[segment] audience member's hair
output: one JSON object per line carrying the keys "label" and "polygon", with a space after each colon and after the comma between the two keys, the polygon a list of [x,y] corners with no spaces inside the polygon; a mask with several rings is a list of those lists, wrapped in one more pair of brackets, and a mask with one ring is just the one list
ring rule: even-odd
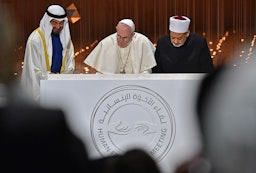
{"label": "audience member's hair", "polygon": [[15,173],[19,172],[34,173],[72,172],[76,173],[78,172],[85,173],[88,165],[88,160],[85,148],[81,141],[70,131],[67,125],[62,111],[56,110],[49,110],[37,107],[30,107],[12,106],[11,105],[0,109],[0,156],[1,160],[0,173]]}
{"label": "audience member's hair", "polygon": [[144,150],[138,149],[133,149],[128,151],[119,157],[120,158],[116,160],[113,170],[113,173],[160,173],[160,171],[157,164],[153,158],[146,152]]}

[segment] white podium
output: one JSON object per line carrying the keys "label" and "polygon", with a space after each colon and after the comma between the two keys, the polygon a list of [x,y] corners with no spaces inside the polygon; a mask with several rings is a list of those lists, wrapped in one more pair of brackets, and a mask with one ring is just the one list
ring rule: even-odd
{"label": "white podium", "polygon": [[198,87],[205,74],[150,74],[130,75],[126,74],[114,75],[90,74],[63,74],[61,75],[49,75],[47,80],[41,80],[40,96],[41,105],[45,107],[62,109],[65,113],[71,129],[84,143],[91,159],[112,155],[118,153],[122,153],[131,148],[141,148],[145,150],[155,159],[163,173],[170,173],[174,171],[176,166],[191,158],[201,150],[201,135],[198,128],[197,115],[195,110]]}

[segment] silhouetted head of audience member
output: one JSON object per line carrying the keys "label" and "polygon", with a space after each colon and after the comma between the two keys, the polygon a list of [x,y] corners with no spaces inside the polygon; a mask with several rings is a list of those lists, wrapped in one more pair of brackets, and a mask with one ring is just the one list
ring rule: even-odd
{"label": "silhouetted head of audience member", "polygon": [[0,9],[0,27],[1,25],[0,33],[0,63],[0,84],[5,84],[7,85],[13,81],[15,77],[14,73],[15,73],[16,64],[15,57],[15,41],[18,40],[19,35],[15,31],[16,26],[12,19],[8,14],[8,9],[4,7],[4,2],[1,2]]}
{"label": "silhouetted head of audience member", "polygon": [[145,151],[141,149],[134,148],[129,150],[122,154],[118,154],[111,156],[107,156],[102,158],[90,160],[90,169],[95,173],[160,173],[160,170],[157,164],[153,158]]}
{"label": "silhouetted head of audience member", "polygon": [[116,161],[112,170],[113,173],[160,173],[160,171],[156,162],[155,161],[148,153],[141,149],[133,149],[129,150],[122,155],[120,155],[118,159]]}
{"label": "silhouetted head of audience member", "polygon": [[88,159],[86,150],[83,144],[69,129],[62,111],[56,110],[48,110],[37,107],[6,106],[6,107],[0,109],[0,156],[1,160],[0,173],[15,173],[19,172],[34,173],[43,173],[72,172],[76,173],[80,172],[83,173],[88,172]]}
{"label": "silhouetted head of audience member", "polygon": [[[7,7],[5,7],[9,5],[9,2],[5,1],[7,2],[1,2],[0,9],[0,27],[1,25],[0,34],[0,88],[0,107],[6,104],[13,98],[13,94],[15,97],[12,101],[16,102],[18,97],[17,93],[22,94],[24,94],[18,89],[19,87],[19,83],[18,74],[16,74],[17,59],[18,55],[19,55],[17,50],[18,46],[18,41],[21,36],[17,31],[18,26],[17,28],[14,18],[10,15]],[[25,103],[24,99],[22,102]]]}
{"label": "silhouetted head of audience member", "polygon": [[219,75],[226,69],[224,65],[222,66],[216,67],[213,72],[206,74],[202,81],[201,82],[199,87],[198,94],[196,102],[196,111],[197,111],[200,128],[202,133],[204,132],[203,128],[204,123],[202,122],[201,122],[203,118],[202,116],[204,116],[204,109],[208,103],[212,93],[212,90],[214,90],[215,84],[219,83]]}
{"label": "silhouetted head of audience member", "polygon": [[90,170],[93,170],[93,173],[113,173],[113,169],[115,164],[118,159],[119,159],[120,155],[116,154],[116,155],[111,156],[107,156],[100,158],[96,159],[92,159],[88,160],[90,161]]}
{"label": "silhouetted head of audience member", "polygon": [[239,64],[239,65],[235,67],[231,65],[239,60],[236,61],[229,64],[219,71],[214,74],[214,76],[209,76],[204,80],[199,96],[198,104],[203,104],[199,106],[199,116],[201,120],[202,129],[205,142],[204,147],[204,155],[211,165],[211,173],[225,173],[229,172],[236,173],[253,173],[256,169],[256,137],[255,133],[256,129],[256,94],[255,90],[256,86],[256,62],[250,61],[250,63]]}

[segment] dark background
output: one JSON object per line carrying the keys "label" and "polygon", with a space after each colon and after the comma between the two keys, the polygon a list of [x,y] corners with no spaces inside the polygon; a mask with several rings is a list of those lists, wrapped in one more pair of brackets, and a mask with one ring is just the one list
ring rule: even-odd
{"label": "dark background", "polygon": [[[4,14],[11,16],[11,17],[16,26],[15,30],[19,35],[16,40],[17,44],[17,76],[21,71],[26,41],[30,33],[38,26],[47,6],[51,4],[57,3],[65,7],[67,7],[73,3],[76,6],[81,18],[78,22],[70,25],[71,33],[77,55],[76,60],[77,68],[75,73],[85,73],[83,61],[96,44],[103,38],[115,31],[115,27],[118,21],[123,18],[132,18],[136,26],[136,31],[145,34],[154,44],[162,36],[168,33],[169,17],[176,14],[188,16],[191,20],[191,31],[197,33],[206,37],[212,50],[213,58],[215,66],[219,66],[228,60],[234,58],[233,55],[237,55],[237,51],[241,48],[241,38],[247,43],[250,43],[255,34],[256,0],[72,0],[17,0],[0,0],[1,4],[9,12]],[[223,36],[228,36],[224,44],[222,40]],[[221,52],[218,48],[221,41]]]}

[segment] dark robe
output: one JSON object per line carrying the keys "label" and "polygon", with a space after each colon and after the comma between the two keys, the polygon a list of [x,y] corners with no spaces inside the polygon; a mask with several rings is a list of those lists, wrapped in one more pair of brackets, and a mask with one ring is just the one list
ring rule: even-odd
{"label": "dark robe", "polygon": [[156,60],[157,64],[152,70],[153,73],[208,73],[212,72],[214,68],[207,42],[205,38],[201,36],[191,33],[185,42],[181,47],[174,47],[171,42],[169,35],[163,37],[158,40],[155,55]]}

